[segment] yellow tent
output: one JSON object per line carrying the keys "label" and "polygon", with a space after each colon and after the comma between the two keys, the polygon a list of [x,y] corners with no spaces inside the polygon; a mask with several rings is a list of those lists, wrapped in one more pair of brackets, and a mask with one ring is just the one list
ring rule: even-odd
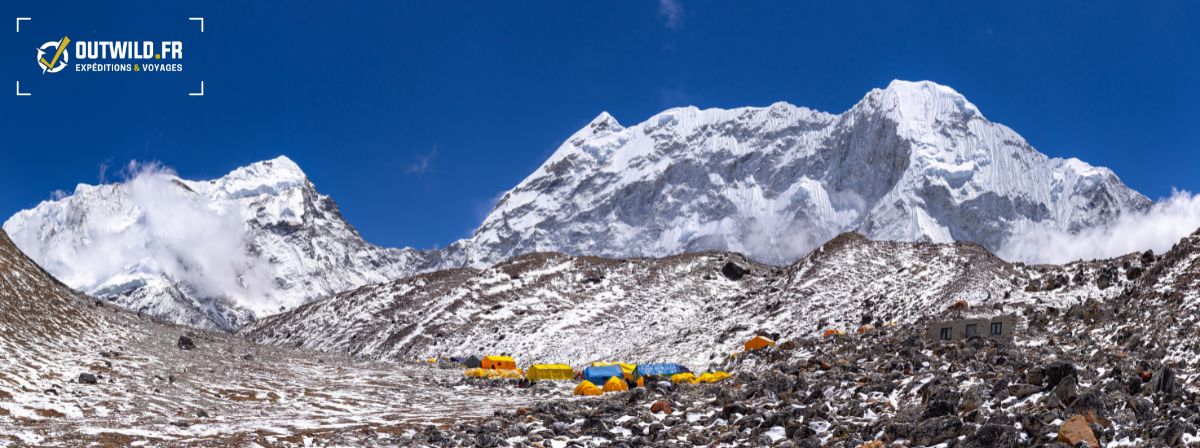
{"label": "yellow tent", "polygon": [[728,373],[723,371],[714,371],[713,374],[715,376],[720,380],[726,379],[731,377],[732,376]]}
{"label": "yellow tent", "polygon": [[574,395],[595,396],[602,395],[603,393],[600,388],[599,388],[592,383],[585,380],[578,385],[574,390]]}
{"label": "yellow tent", "polygon": [[769,346],[775,346],[776,342],[769,338],[759,335],[745,342],[744,347],[745,351],[753,351],[760,350]]}
{"label": "yellow tent", "polygon": [[516,363],[512,357],[504,356],[485,356],[481,362],[481,367],[484,369],[516,369]]}
{"label": "yellow tent", "polygon": [[707,372],[703,373],[697,378],[696,382],[709,383],[714,383],[728,378],[731,376],[727,372],[719,371],[713,372]]}
{"label": "yellow tent", "polygon": [[685,382],[695,384],[697,380],[696,376],[692,373],[682,373],[678,374],[675,374],[670,377],[670,382],[677,384]]}
{"label": "yellow tent", "polygon": [[626,383],[622,379],[615,377],[610,377],[603,387],[603,392],[617,392],[628,391],[628,387]]}
{"label": "yellow tent", "polygon": [[525,374],[518,369],[500,369],[495,371],[499,373],[500,378],[507,379],[522,379]]}
{"label": "yellow tent", "polygon": [[471,378],[481,378],[485,377],[485,371],[480,368],[472,368],[464,370],[464,376]]}
{"label": "yellow tent", "polygon": [[436,358],[429,358],[425,361],[429,364],[436,364],[438,361],[438,359]]}
{"label": "yellow tent", "polygon": [[527,374],[527,378],[532,381],[547,380],[573,380],[575,375],[574,371],[570,366],[562,364],[536,364],[529,367]]}

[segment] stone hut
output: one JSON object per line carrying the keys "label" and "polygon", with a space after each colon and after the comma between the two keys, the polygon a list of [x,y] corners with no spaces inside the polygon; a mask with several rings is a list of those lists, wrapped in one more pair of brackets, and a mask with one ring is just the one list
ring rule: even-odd
{"label": "stone hut", "polygon": [[1017,324],[1017,317],[1011,314],[988,317],[966,317],[944,320],[937,320],[928,322],[926,336],[930,341],[958,341],[978,337],[989,339],[1004,343],[1012,342]]}

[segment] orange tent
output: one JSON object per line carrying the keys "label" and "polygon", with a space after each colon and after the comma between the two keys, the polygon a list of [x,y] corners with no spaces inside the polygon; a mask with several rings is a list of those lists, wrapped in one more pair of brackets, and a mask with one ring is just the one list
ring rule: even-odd
{"label": "orange tent", "polygon": [[516,365],[514,360],[512,357],[504,356],[485,356],[481,362],[481,368],[486,369],[516,370]]}
{"label": "orange tent", "polygon": [[744,347],[746,351],[756,351],[767,347],[776,345],[775,341],[760,335],[745,342]]}
{"label": "orange tent", "polygon": [[595,396],[602,395],[602,390],[589,381],[583,381],[576,387],[574,391],[574,395]]}
{"label": "orange tent", "polygon": [[823,332],[823,337],[827,337],[843,335],[845,334],[845,332],[841,330],[835,329],[828,329]]}
{"label": "orange tent", "polygon": [[615,377],[610,377],[603,387],[603,392],[617,392],[628,391],[628,387],[626,383],[619,378]]}

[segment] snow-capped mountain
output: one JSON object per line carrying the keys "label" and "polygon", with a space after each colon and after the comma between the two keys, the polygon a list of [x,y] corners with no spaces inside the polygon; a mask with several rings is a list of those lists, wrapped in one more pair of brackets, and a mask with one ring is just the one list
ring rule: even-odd
{"label": "snow-capped mountain", "polygon": [[713,109],[681,108],[667,110],[637,125],[625,128],[605,112],[569,138],[540,168],[504,195],[473,235],[439,250],[387,249],[367,244],[341,215],[332,199],[319,193],[297,165],[285,157],[253,164],[212,181],[189,181],[165,172],[147,171],[120,185],[78,186],[74,193],[16,214],[3,225],[19,247],[68,286],[180,324],[234,330],[249,322],[341,291],[439,269],[484,268],[526,253],[551,251],[616,258],[655,257],[710,250],[739,252],[758,262],[780,265],[793,262],[840,233],[854,231],[876,240],[944,242],[973,241],[997,252],[1011,236],[1032,229],[1072,233],[1108,224],[1122,216],[1148,208],[1151,201],[1122,184],[1112,172],[1074,159],[1052,159],[1038,152],[1008,127],[988,121],[972,103],[950,88],[929,82],[893,81],[887,88],[874,90],[839,116],[779,102],[764,108]]}
{"label": "snow-capped mountain", "polygon": [[789,263],[841,232],[856,231],[872,239],[934,242],[973,241],[997,251],[1011,235],[1034,227],[1067,232],[1108,224],[1123,214],[1148,208],[1151,201],[1125,186],[1109,169],[1094,167],[1075,159],[1052,159],[1036,151],[1015,131],[986,119],[977,107],[953,89],[930,82],[893,81],[887,88],[873,90],[847,111],[838,116],[780,102],[764,108],[713,109],[679,108],[664,111],[635,126],[624,127],[605,112],[569,138],[539,169],[502,197],[469,242],[467,260],[480,267],[523,253],[550,250],[601,256],[656,256],[704,250],[735,250],[767,263]]}
{"label": "snow-capped mountain", "polygon": [[289,309],[325,295],[367,284],[388,281],[423,267],[427,253],[405,249],[381,249],[366,242],[343,218],[332,198],[320,194],[299,167],[285,156],[240,168],[217,180],[187,181],[167,172],[145,170],[124,183],[95,186],[79,185],[73,194],[18,213],[3,224],[18,246],[59,279],[73,287],[132,309],[179,323],[206,328],[234,329],[258,317]]}

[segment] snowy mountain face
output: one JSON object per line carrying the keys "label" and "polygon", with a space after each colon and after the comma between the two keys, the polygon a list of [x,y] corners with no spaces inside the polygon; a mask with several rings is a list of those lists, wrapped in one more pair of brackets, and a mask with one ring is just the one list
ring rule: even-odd
{"label": "snowy mountain face", "polygon": [[656,256],[705,250],[733,250],[767,263],[790,263],[841,232],[856,231],[876,240],[948,242],[974,241],[996,252],[1013,233],[1035,228],[1072,232],[1109,223],[1121,215],[1148,208],[1151,201],[1123,185],[1111,171],[1071,159],[1053,159],[1039,153],[1011,129],[987,120],[971,102],[950,88],[929,82],[894,81],[885,89],[872,91],[848,111],[836,116],[780,102],[764,108],[712,109],[680,108],[668,110],[627,129],[605,112],[571,137],[540,168],[503,197],[470,241],[467,258],[472,265],[482,266],[524,253],[549,250],[601,256]]}
{"label": "snowy mountain face", "polygon": [[129,308],[178,323],[205,328],[233,329],[259,317],[295,307],[316,298],[362,285],[394,279],[425,263],[423,253],[411,250],[382,249],[365,242],[343,218],[332,198],[319,194],[296,164],[284,157],[243,167],[213,181],[187,181],[165,172],[143,172],[125,183],[96,186],[80,185],[72,195],[18,213],[3,224],[18,246],[48,271],[72,287]]}
{"label": "snowy mountain face", "polygon": [[1091,299],[1103,301],[1123,292],[1129,270],[1144,268],[1136,258],[1057,266],[1028,266],[1005,262],[978,245],[871,241],[857,234],[845,234],[832,240],[789,267],[779,268],[756,263],[736,254],[713,252],[649,259],[609,259],[546,253],[527,254],[486,269],[452,269],[355,289],[256,322],[243,332],[256,341],[394,361],[416,357],[511,353],[523,363],[565,363],[579,365],[598,360],[637,362],[678,362],[698,368],[723,360],[757,332],[775,333],[786,339],[813,337],[830,328],[853,332],[861,324],[908,323],[943,314],[960,300],[985,313],[1021,312],[1028,307],[1065,309]]}

